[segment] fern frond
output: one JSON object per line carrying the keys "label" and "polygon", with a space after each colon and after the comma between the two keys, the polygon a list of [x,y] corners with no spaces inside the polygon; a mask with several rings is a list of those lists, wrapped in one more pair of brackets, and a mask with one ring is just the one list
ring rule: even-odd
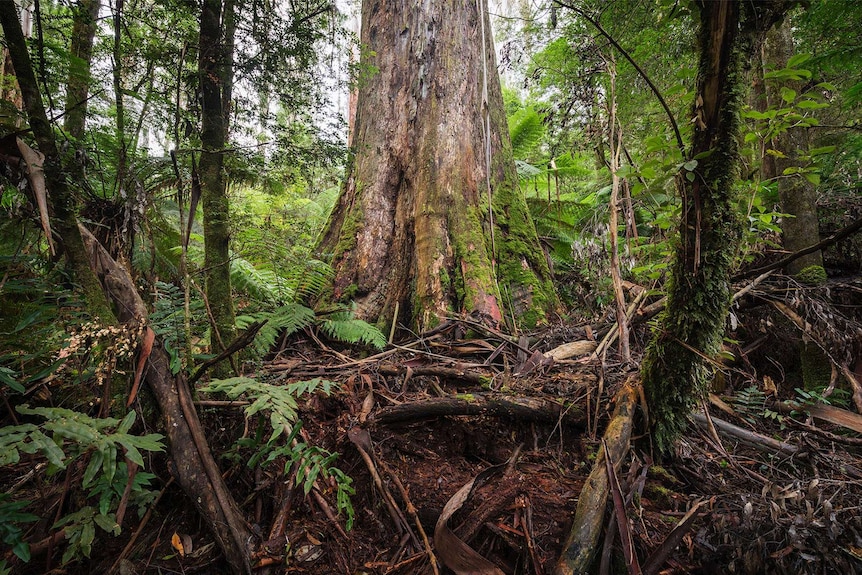
{"label": "fern frond", "polygon": [[509,118],[509,129],[513,152],[514,157],[518,159],[528,158],[538,146],[545,134],[546,128],[540,115],[533,107],[526,107],[517,111],[513,116]]}
{"label": "fern frond", "polygon": [[280,302],[292,300],[293,293],[286,281],[272,270],[258,268],[246,259],[238,257],[231,258],[230,272],[233,289],[240,291],[261,302]]}
{"label": "fern frond", "polygon": [[385,348],[387,341],[385,335],[378,329],[364,321],[355,318],[345,319],[333,319],[325,319],[320,325],[321,329],[330,337],[348,343],[361,343],[373,346],[378,349]]}

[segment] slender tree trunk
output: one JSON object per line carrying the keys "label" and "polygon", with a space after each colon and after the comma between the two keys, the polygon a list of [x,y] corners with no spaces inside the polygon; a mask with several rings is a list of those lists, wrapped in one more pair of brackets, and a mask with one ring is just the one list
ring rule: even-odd
{"label": "slender tree trunk", "polygon": [[224,85],[226,64],[230,52],[223,38],[222,0],[204,0],[200,20],[199,55],[199,79],[202,98],[202,128],[201,135],[202,151],[199,165],[204,229],[206,292],[213,318],[213,334],[211,341],[213,351],[222,351],[235,337],[235,319],[231,292],[229,242],[229,207],[223,163],[227,132],[227,120],[225,112],[224,93],[230,93],[230,87]]}
{"label": "slender tree trunk", "polygon": [[610,169],[612,176],[612,190],[609,205],[609,234],[611,273],[613,285],[619,338],[619,350],[622,363],[629,364],[631,360],[629,341],[629,328],[620,265],[618,239],[619,228],[618,223],[621,180],[618,174],[620,167],[620,155],[622,147],[622,140],[621,125],[618,128],[616,90],[616,67],[614,61],[608,61],[607,65],[610,78],[610,99],[608,103],[609,122]]}
{"label": "slender tree trunk", "polygon": [[660,450],[666,451],[685,427],[689,410],[704,392],[708,374],[706,358],[714,356],[720,347],[730,300],[729,277],[741,230],[734,204],[733,184],[738,167],[738,142],[739,113],[743,97],[744,64],[749,61],[756,35],[776,21],[775,14],[784,12],[788,3],[779,1],[751,3],[734,0],[700,2],[700,57],[694,117],[694,133],[688,157],[697,163],[693,170],[685,170],[677,177],[677,187],[682,197],[682,219],[680,223],[680,243],[675,253],[668,290],[667,306],[643,360],[642,372],[654,439]]}
{"label": "slender tree trunk", "polygon": [[44,170],[54,217],[54,228],[58,233],[68,269],[81,287],[91,315],[105,322],[114,322],[114,315],[97,278],[91,269],[78,226],[76,215],[77,203],[66,181],[51,125],[48,120],[20,24],[16,3],[11,1],[0,1],[0,18],[10,56],[16,75],[31,128],[39,149],[45,157]]}
{"label": "slender tree trunk", "polygon": [[539,322],[558,305],[550,274],[518,182],[511,151],[495,61],[490,23],[480,0],[422,3],[405,0],[367,0],[363,2],[361,42],[369,49],[363,53],[364,63],[375,71],[360,81],[353,143],[355,154],[350,173],[319,245],[321,252],[331,257],[335,270],[334,297],[357,302],[357,316],[382,325],[395,321],[421,329],[454,312],[476,313],[495,323],[512,316],[528,326]]}
{"label": "slender tree trunk", "polygon": [[[820,238],[816,203],[817,197],[816,187],[800,174],[784,175],[784,170],[791,167],[798,167],[803,163],[800,157],[808,153],[809,146],[807,126],[792,126],[773,140],[771,147],[784,155],[773,159],[774,169],[773,177],[777,178],[778,190],[783,212],[792,216],[782,220],[783,243],[786,250],[792,253],[819,242]],[[766,65],[775,70],[786,68],[789,59],[794,53],[790,20],[786,17],[782,23],[767,34],[765,47]],[[786,267],[787,274],[796,275],[805,270],[815,269],[812,277],[824,277],[822,252],[816,251],[792,262]],[[782,99],[778,85],[767,86],[767,94],[770,106],[783,107],[787,105]],[[795,82],[790,87],[797,91],[803,90],[802,82]]]}
{"label": "slender tree trunk", "polygon": [[116,117],[115,133],[117,140],[118,148],[116,183],[116,190],[124,199],[126,195],[125,186],[126,174],[127,152],[125,129],[125,113],[122,86],[122,17],[124,6],[124,0],[115,0],[113,19],[114,27],[114,33],[112,57],[113,62],[112,73],[115,99]]}
{"label": "slender tree trunk", "polygon": [[76,146],[80,146],[83,138],[88,104],[91,64],[96,24],[101,4],[100,0],[80,0],[74,8],[72,37],[70,45],[70,55],[71,59],[67,83],[64,120],[64,129],[68,135],[74,139]]}

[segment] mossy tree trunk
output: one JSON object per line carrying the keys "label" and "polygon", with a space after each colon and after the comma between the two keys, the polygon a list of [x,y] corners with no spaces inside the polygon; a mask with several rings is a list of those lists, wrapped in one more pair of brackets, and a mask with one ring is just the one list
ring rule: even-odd
{"label": "mossy tree trunk", "polygon": [[704,392],[708,374],[706,358],[714,356],[720,347],[730,300],[729,278],[740,235],[740,225],[735,210],[733,187],[738,167],[738,135],[740,106],[744,100],[744,64],[749,61],[755,40],[775,21],[776,14],[785,12],[787,2],[746,2],[734,0],[700,2],[699,62],[692,142],[687,157],[698,162],[693,170],[680,172],[677,187],[682,199],[679,245],[676,249],[668,289],[668,303],[642,363],[642,373],[655,444],[665,452],[685,427],[690,409]]}
{"label": "mossy tree trunk", "polygon": [[233,21],[233,1],[203,0],[200,22],[199,53],[199,78],[201,93],[202,124],[201,137],[202,151],[199,164],[204,233],[206,293],[213,320],[211,343],[213,351],[221,352],[235,337],[235,318],[231,291],[230,264],[229,204],[224,166],[224,157],[227,138],[228,115],[225,94],[230,94],[232,75],[225,72],[230,66],[232,48],[225,39],[232,40],[233,35],[224,33]]}
{"label": "mossy tree trunk", "polygon": [[352,167],[320,243],[320,252],[331,257],[336,274],[333,293],[337,299],[356,301],[358,317],[380,324],[390,324],[399,308],[398,322],[423,329],[451,312],[477,313],[496,323],[513,316],[526,325],[539,322],[558,305],[549,270],[519,186],[508,136],[487,11],[478,9],[475,0],[423,3],[401,0],[364,0],[362,10],[363,77],[360,81],[355,125]]}
{"label": "mossy tree trunk", "polygon": [[[808,126],[796,125],[788,127],[769,144],[783,156],[767,156],[764,164],[776,180],[782,212],[790,215],[781,221],[783,248],[792,253],[819,242],[820,234],[817,210],[817,188],[800,173],[785,175],[785,169],[803,166],[809,150]],[[831,377],[832,363],[822,350],[812,341],[803,341],[800,352],[803,386],[806,390],[828,386]],[[790,18],[786,18],[767,34],[764,53],[766,66],[773,70],[784,69],[795,52]],[[823,262],[822,252],[818,250],[790,262],[785,269],[786,273],[798,277],[803,283],[812,284],[824,282],[826,278]],[[785,108],[788,103],[783,101],[779,84],[767,85],[766,93],[770,108]],[[799,81],[785,86],[799,93],[804,89],[803,82]]]}
{"label": "mossy tree trunk", "polygon": [[61,162],[52,127],[47,117],[22,30],[19,21],[19,11],[14,1],[0,1],[0,20],[12,63],[21,92],[23,103],[33,135],[40,151],[45,157],[43,165],[50,203],[53,210],[52,226],[60,241],[68,270],[81,287],[90,315],[107,323],[113,323],[115,318],[97,277],[90,268],[89,261],[79,229],[76,214],[78,202],[68,184]]}
{"label": "mossy tree trunk", "polygon": [[70,63],[67,83],[64,119],[64,129],[73,140],[76,146],[81,146],[81,141],[83,137],[87,113],[92,56],[97,20],[101,4],[100,0],[79,0],[73,11],[73,27],[70,45]]}

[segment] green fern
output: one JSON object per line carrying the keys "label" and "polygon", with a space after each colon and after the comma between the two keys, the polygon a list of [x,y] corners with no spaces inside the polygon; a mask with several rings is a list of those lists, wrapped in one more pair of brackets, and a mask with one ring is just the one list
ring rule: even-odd
{"label": "green fern", "polygon": [[534,108],[529,106],[520,109],[508,119],[510,137],[512,144],[513,154],[516,159],[525,159],[530,157],[542,141],[547,130],[540,115]]}
{"label": "green fern", "polygon": [[[318,477],[328,477],[335,480],[338,510],[346,513],[348,530],[353,526],[354,512],[349,496],[355,493],[351,485],[353,480],[333,465],[338,455],[316,446],[296,440],[301,426],[297,413],[297,398],[319,392],[329,396],[337,385],[327,380],[315,379],[291,383],[285,387],[273,385],[245,377],[237,377],[213,382],[199,391],[225,393],[231,400],[245,395],[252,403],[244,409],[246,417],[269,415],[269,437],[264,441],[259,431],[257,439],[238,440],[238,447],[250,447],[256,450],[248,461],[248,466],[254,467],[272,462],[279,458],[285,458],[284,474],[288,473],[293,466],[297,465],[296,486],[302,485],[307,496]],[[283,442],[277,441],[283,437]]]}
{"label": "green fern", "polygon": [[326,335],[334,339],[353,344],[360,343],[373,346],[378,349],[383,349],[387,343],[386,336],[376,327],[362,320],[354,318],[351,310],[344,310],[335,312],[326,319],[320,322],[320,328]]}

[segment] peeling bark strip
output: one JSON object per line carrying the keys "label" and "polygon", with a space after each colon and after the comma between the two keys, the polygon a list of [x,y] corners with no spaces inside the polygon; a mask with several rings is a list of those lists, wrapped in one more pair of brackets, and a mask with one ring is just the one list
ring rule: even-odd
{"label": "peeling bark strip", "polygon": [[[205,441],[201,444],[202,432],[185,383],[174,378],[170,372],[168,355],[159,341],[151,349],[146,372],[146,379],[159,405],[164,421],[177,480],[207,524],[224,554],[234,573],[251,573],[250,547],[253,537],[219,473],[211,473],[217,467]],[[91,264],[101,279],[106,293],[116,306],[118,321],[125,322],[136,319],[147,320],[146,308],[126,270],[117,264],[85,227],[79,226],[90,257]],[[195,430],[201,435],[196,442]]]}
{"label": "peeling bark strip", "polygon": [[[392,321],[397,304],[406,320],[422,330],[435,324],[451,312],[476,312],[500,323],[506,308],[524,324],[534,324],[557,306],[549,271],[518,184],[506,123],[487,13],[478,11],[476,1],[422,2],[403,0],[367,0],[363,1],[361,42],[366,49],[361,60],[368,76],[360,79],[355,134],[355,156],[352,168],[320,243],[320,252],[331,257],[336,273],[334,288],[336,298],[356,300],[358,317],[385,325]],[[490,117],[490,135],[486,142],[483,120],[483,68],[488,65],[487,104]],[[486,143],[491,153],[490,180],[494,213],[490,219],[487,201]],[[486,34],[481,33],[480,17],[484,19]],[[483,40],[488,63],[482,62]],[[490,241],[493,218],[494,244]]]}
{"label": "peeling bark strip", "polygon": [[[588,573],[595,553],[604,523],[604,518],[609,490],[609,484],[605,461],[607,454],[601,447],[592,470],[580,494],[574,521],[572,527],[554,571],[555,575],[571,575]],[[630,376],[615,398],[615,409],[604,435],[611,461],[615,466],[619,465],[628,451],[640,383],[637,376]]]}

